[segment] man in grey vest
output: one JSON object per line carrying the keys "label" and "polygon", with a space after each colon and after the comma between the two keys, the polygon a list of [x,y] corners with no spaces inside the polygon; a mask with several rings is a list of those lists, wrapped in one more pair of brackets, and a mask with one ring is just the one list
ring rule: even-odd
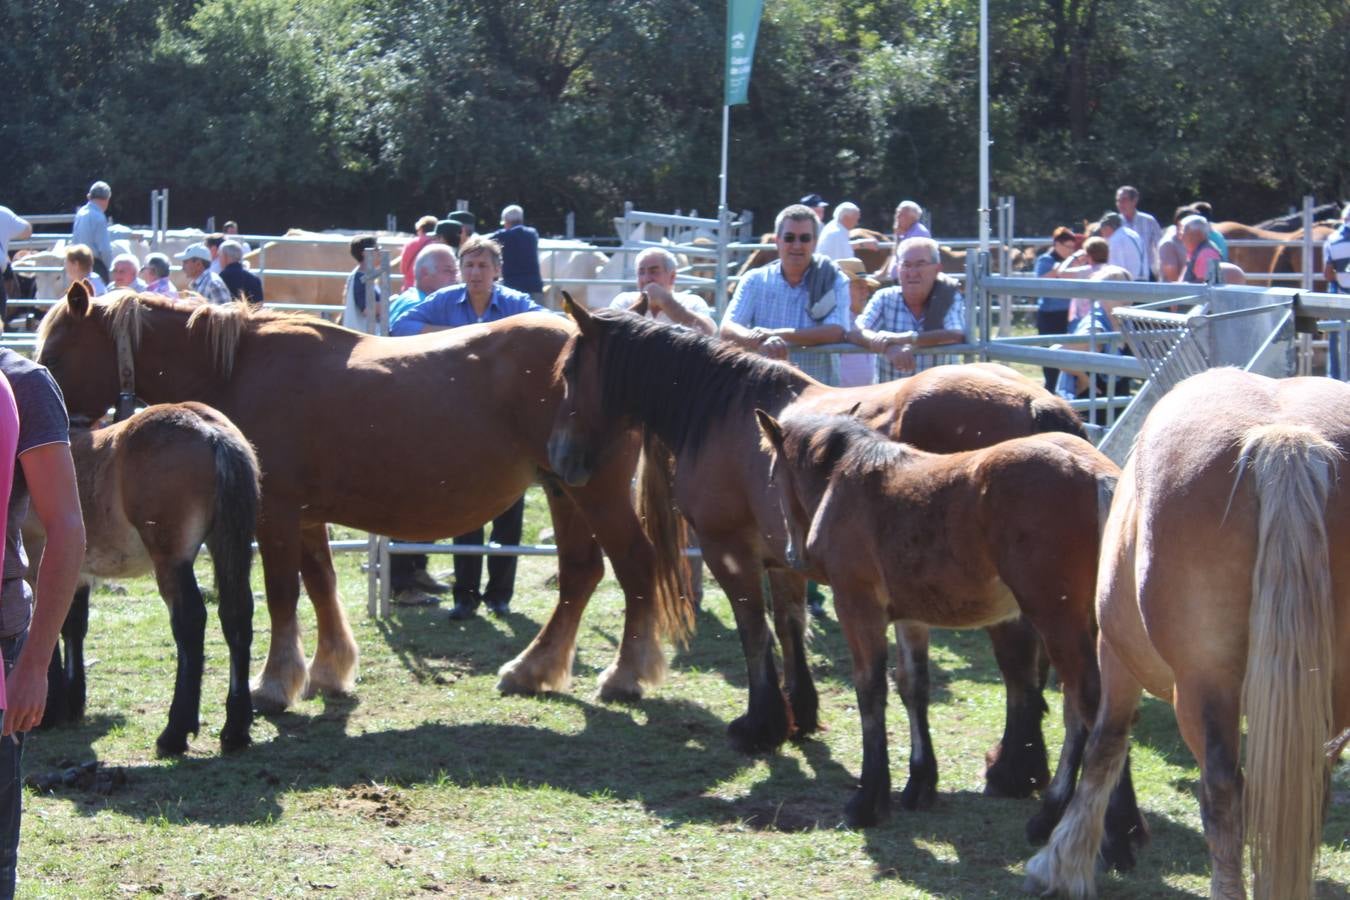
{"label": "man in grey vest", "polygon": [[877,291],[857,319],[849,340],[877,354],[877,381],[882,382],[910,376],[933,366],[960,361],[955,356],[917,355],[915,349],[964,342],[966,338],[963,297],[956,281],[940,272],[940,251],[937,243],[930,238],[916,237],[903,240],[897,249],[899,284]]}

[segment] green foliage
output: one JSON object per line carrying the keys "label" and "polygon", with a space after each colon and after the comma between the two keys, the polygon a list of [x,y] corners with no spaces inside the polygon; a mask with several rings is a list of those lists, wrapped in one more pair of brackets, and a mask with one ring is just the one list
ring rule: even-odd
{"label": "green foliage", "polygon": [[[6,73],[0,133],[0,201],[27,210],[73,208],[94,176],[113,181],[118,219],[140,220],[137,198],[155,186],[174,188],[174,219],[198,221],[211,212],[265,225],[373,225],[392,210],[405,222],[463,198],[484,215],[514,200],[547,230],[575,210],[583,231],[603,233],[625,199],[645,208],[714,208],[718,185],[725,0],[117,0],[0,0],[0,70]],[[1019,226],[1035,230],[1102,212],[1118,183],[1138,183],[1155,213],[1203,195],[1226,217],[1260,219],[1309,192],[1326,201],[1350,195],[1350,17],[1342,0],[1185,0],[990,0],[992,191],[1019,197]],[[812,190],[861,203],[867,224],[882,225],[898,198],[913,197],[932,209],[940,235],[973,234],[978,193],[978,0],[773,0],[766,5],[748,104],[732,110],[730,201],[767,219],[785,202]]]}

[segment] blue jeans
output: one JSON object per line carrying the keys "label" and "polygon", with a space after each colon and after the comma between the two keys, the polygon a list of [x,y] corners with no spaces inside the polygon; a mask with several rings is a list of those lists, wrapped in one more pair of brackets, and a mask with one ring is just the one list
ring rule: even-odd
{"label": "blue jeans", "polygon": [[[23,736],[17,733],[8,738],[0,738],[0,900],[14,898],[21,819],[22,783],[21,776]],[[25,641],[27,631],[13,637],[0,639],[0,652],[3,652],[5,675],[8,680]],[[0,723],[4,715],[0,712]]]}

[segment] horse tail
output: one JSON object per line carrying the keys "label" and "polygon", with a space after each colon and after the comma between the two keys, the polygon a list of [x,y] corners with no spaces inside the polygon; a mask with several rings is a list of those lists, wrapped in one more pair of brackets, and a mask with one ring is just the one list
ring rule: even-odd
{"label": "horse tail", "polygon": [[686,643],[694,628],[694,611],[690,586],[690,575],[685,553],[688,542],[688,533],[683,517],[675,507],[673,492],[674,456],[668,447],[651,431],[645,430],[639,467],[636,510],[645,533],[654,546],[656,562],[653,583],[656,619],[659,634],[681,644]]}
{"label": "horse tail", "polygon": [[1106,524],[1113,502],[1119,479],[1119,474],[1101,472],[1096,475],[1098,514],[1098,532],[1099,541],[1104,534]]}
{"label": "horse tail", "polygon": [[252,544],[260,503],[259,467],[254,450],[242,433],[230,423],[207,422],[206,434],[215,458],[215,501],[212,527],[206,541],[213,560],[218,598],[223,608],[241,597],[252,597],[249,580],[252,562]]}
{"label": "horse tail", "polygon": [[1242,690],[1242,704],[1247,720],[1243,814],[1254,874],[1255,897],[1311,897],[1313,870],[1321,837],[1327,766],[1326,746],[1331,737],[1334,613],[1325,512],[1341,452],[1309,427],[1265,424],[1248,430],[1239,456],[1238,477],[1251,468],[1258,505],[1258,543],[1253,574],[1247,668]]}
{"label": "horse tail", "polygon": [[1088,436],[1083,422],[1069,404],[1058,396],[1046,395],[1038,397],[1032,401],[1030,410],[1034,426],[1033,433],[1060,432],[1071,434],[1086,440]]}

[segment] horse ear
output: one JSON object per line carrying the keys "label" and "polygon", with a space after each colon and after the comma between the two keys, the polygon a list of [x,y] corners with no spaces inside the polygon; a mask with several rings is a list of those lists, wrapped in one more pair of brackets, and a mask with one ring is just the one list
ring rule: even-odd
{"label": "horse ear", "polygon": [[650,305],[647,293],[643,290],[638,301],[629,310],[639,316],[644,317],[648,314]]}
{"label": "horse ear", "polygon": [[94,292],[92,286],[88,280],[81,280],[70,283],[65,299],[68,307],[75,316],[84,316],[88,312],[89,302]]}
{"label": "horse ear", "polygon": [[590,334],[592,330],[592,317],[589,311],[582,304],[578,304],[566,290],[561,290],[564,311],[571,317],[583,334]]}
{"label": "horse ear", "polygon": [[759,427],[769,447],[776,452],[781,451],[783,444],[783,435],[780,423],[771,415],[762,409],[756,408],[755,413]]}

